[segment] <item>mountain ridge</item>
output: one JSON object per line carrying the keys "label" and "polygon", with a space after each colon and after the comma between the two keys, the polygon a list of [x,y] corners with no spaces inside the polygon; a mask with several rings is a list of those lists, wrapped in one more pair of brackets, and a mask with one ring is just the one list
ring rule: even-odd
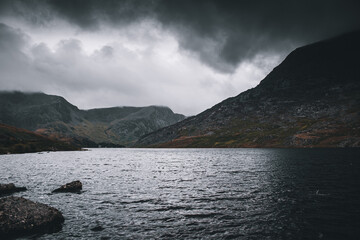
{"label": "mountain ridge", "polygon": [[162,127],[169,125],[185,118],[183,115],[174,113],[170,108],[163,106],[131,107],[122,107],[102,108],[82,110],[71,104],[64,97],[53,95],[48,95],[44,93],[23,93],[18,91],[12,92],[1,91],[0,94],[0,122],[22,128],[56,139],[86,147],[95,147],[99,145],[106,146],[114,146],[130,145],[142,135]]}
{"label": "mountain ridge", "polygon": [[197,115],[186,119],[180,122],[141,137],[135,146],[142,147],[321,147],[360,146],[359,116],[360,90],[360,64],[357,58],[360,54],[360,31],[357,31],[295,49],[255,87],[223,101]]}

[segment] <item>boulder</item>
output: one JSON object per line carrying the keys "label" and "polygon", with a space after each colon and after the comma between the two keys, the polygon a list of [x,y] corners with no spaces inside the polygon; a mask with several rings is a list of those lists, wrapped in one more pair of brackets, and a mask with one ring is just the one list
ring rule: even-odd
{"label": "boulder", "polygon": [[55,232],[61,230],[64,218],[60,211],[54,208],[44,204],[34,202],[24,198],[11,196],[12,197],[0,198],[0,239],[20,236],[32,234],[49,233]]}
{"label": "boulder", "polygon": [[11,183],[7,184],[0,184],[0,195],[9,194],[16,192],[25,191],[27,190],[26,187],[16,187],[15,184]]}
{"label": "boulder", "polygon": [[66,192],[72,192],[79,193],[82,189],[82,183],[79,181],[75,181],[68,183],[52,191],[53,193]]}

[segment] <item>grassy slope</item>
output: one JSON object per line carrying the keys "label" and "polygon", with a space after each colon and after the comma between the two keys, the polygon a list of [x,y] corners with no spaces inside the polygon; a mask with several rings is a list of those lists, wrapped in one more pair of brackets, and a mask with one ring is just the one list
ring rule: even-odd
{"label": "grassy slope", "polygon": [[52,151],[66,151],[79,150],[79,149],[68,144],[50,139],[30,131],[3,124],[0,124],[0,154],[13,153],[25,153],[29,152]]}
{"label": "grassy slope", "polygon": [[298,132],[302,129],[306,128],[306,124],[299,120],[293,127],[286,129],[280,129],[275,126],[268,125],[264,125],[256,130],[254,129],[240,129],[236,130],[232,133],[228,132],[224,134],[220,133],[216,133],[212,135],[184,136],[181,137],[169,142],[153,145],[150,147],[166,147],[170,148],[174,147],[178,148],[185,147],[201,147],[205,148],[216,147],[220,148],[237,147],[317,147],[339,147],[340,143],[347,139],[357,137],[355,138],[360,139],[360,131],[353,132],[352,129],[348,128],[336,127],[328,129],[310,131]]}

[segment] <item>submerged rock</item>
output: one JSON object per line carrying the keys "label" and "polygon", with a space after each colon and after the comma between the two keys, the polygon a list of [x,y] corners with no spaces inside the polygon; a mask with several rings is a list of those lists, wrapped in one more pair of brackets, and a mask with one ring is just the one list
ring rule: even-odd
{"label": "submerged rock", "polygon": [[54,208],[44,204],[34,202],[24,198],[20,197],[12,197],[0,198],[0,239],[6,238],[14,236],[19,236],[38,233],[48,233],[55,232],[61,230],[62,224],[64,222],[64,218],[60,211]]}
{"label": "submerged rock", "polygon": [[26,187],[16,187],[15,184],[11,183],[7,184],[0,184],[0,195],[9,194],[16,192],[25,191],[27,190]]}
{"label": "submerged rock", "polygon": [[74,181],[69,183],[68,183],[64,185],[59,188],[52,191],[53,193],[66,192],[75,192],[77,193],[81,191],[82,189],[82,183],[79,181]]}
{"label": "submerged rock", "polygon": [[103,231],[105,229],[101,226],[97,226],[92,228],[91,227],[91,231],[95,231],[95,232],[99,231]]}

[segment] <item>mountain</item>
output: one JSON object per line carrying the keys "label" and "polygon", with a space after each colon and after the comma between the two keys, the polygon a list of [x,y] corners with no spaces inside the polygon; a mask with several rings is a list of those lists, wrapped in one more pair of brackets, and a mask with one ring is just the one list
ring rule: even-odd
{"label": "mountain", "polygon": [[13,153],[37,152],[44,151],[68,151],[79,150],[79,148],[70,145],[59,141],[53,140],[30,131],[3,124],[0,124],[0,154]]}
{"label": "mountain", "polygon": [[161,129],[142,137],[135,145],[141,147],[360,147],[360,30],[299,48],[290,53],[285,60],[261,81],[259,85],[236,96],[228,99],[197,115],[170,126]]}
{"label": "mountain", "polygon": [[97,147],[98,145],[111,147],[116,146],[130,145],[136,141],[139,137],[150,132],[177,122],[186,118],[182,115],[173,113],[171,109],[167,107],[156,106],[142,107],[120,107],[85,110],[81,110],[67,101],[62,97],[40,93],[0,92],[0,123],[7,124],[26,129],[49,137],[85,147]]}

